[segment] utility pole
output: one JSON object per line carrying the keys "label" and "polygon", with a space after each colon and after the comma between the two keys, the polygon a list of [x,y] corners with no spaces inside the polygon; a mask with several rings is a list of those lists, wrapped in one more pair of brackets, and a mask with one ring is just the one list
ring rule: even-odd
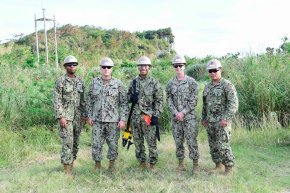
{"label": "utility pole", "polygon": [[45,13],[45,9],[43,7],[43,14],[44,28],[45,41],[45,45],[46,57],[46,64],[50,63],[49,62],[48,57],[48,49],[47,38],[46,23]]}
{"label": "utility pole", "polygon": [[40,58],[39,54],[39,50],[38,35],[37,26],[36,13],[35,15],[35,31],[36,45],[37,59],[37,65],[39,65]]}
{"label": "utility pole", "polygon": [[39,44],[38,37],[37,22],[39,21],[43,21],[45,44],[45,58],[46,64],[49,64],[49,55],[48,42],[46,26],[46,21],[53,21],[54,25],[54,43],[55,43],[54,47],[55,59],[56,67],[58,67],[58,56],[57,47],[57,43],[56,20],[54,15],[54,19],[52,19],[46,18],[45,14],[45,10],[43,7],[43,18],[36,19],[36,14],[35,17],[35,30],[36,40],[36,44],[38,63],[38,65],[40,60],[39,57]]}
{"label": "utility pole", "polygon": [[53,20],[54,22],[54,33],[55,47],[54,51],[55,53],[55,62],[57,69],[59,67],[58,60],[58,53],[57,49],[58,51],[57,42],[57,35],[56,22],[55,15]]}

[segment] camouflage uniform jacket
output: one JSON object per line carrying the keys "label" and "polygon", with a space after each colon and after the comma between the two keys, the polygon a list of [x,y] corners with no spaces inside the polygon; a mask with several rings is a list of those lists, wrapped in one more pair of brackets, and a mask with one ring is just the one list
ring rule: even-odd
{"label": "camouflage uniform jacket", "polygon": [[93,119],[94,121],[105,122],[118,122],[121,120],[125,122],[128,114],[128,103],[125,88],[121,81],[113,77],[108,83],[104,84],[101,77],[97,77],[92,80],[89,87],[89,91],[87,101],[87,107],[88,117]]}
{"label": "camouflage uniform jacket", "polygon": [[198,85],[196,81],[192,78],[186,75],[184,80],[179,81],[176,77],[168,81],[166,88],[167,100],[168,107],[171,113],[173,118],[174,118],[176,113],[180,112],[184,113],[185,117],[187,120],[196,118],[196,112],[195,110],[197,105],[198,97]]}
{"label": "camouflage uniform jacket", "polygon": [[[147,76],[145,78],[141,78],[140,76],[136,77],[136,90],[139,94],[138,99],[138,105],[137,103],[134,109],[134,113],[135,115],[143,113],[148,115],[150,116],[154,115],[158,117],[159,117],[163,109],[163,91],[161,85],[159,81],[151,77]],[[131,81],[129,86],[128,95],[128,99],[130,99],[130,97],[133,92],[133,81]]]}
{"label": "camouflage uniform jacket", "polygon": [[64,75],[57,79],[53,95],[53,99],[54,109],[56,119],[62,118],[66,118],[67,120],[72,121],[77,117],[81,117],[86,115],[85,112],[85,96],[84,98],[85,89],[83,80],[76,76],[75,78],[71,78],[66,75]]}
{"label": "camouflage uniform jacket", "polygon": [[237,112],[238,108],[238,99],[236,90],[234,86],[231,82],[227,80],[222,78],[218,84],[214,84],[210,83],[205,86],[203,93],[203,103],[202,116],[202,120],[205,120],[209,122],[218,122],[221,120],[231,121],[235,113]]}

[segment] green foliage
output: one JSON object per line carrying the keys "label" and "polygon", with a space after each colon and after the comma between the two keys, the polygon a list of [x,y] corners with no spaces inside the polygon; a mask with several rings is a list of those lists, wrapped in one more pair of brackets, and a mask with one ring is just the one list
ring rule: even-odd
{"label": "green foliage", "polygon": [[289,77],[290,69],[290,64],[287,55],[281,55],[263,55],[256,57],[251,56],[238,61],[228,63],[225,60],[225,73],[234,83],[238,92],[239,102],[240,104],[239,113],[249,118],[258,117],[262,118],[262,117],[270,112],[276,112],[283,125],[289,124],[290,94],[290,75]]}
{"label": "green foliage", "polygon": [[0,103],[1,107],[0,114],[0,120],[10,123],[13,128],[22,129],[30,126],[42,124],[52,125],[54,121],[52,110],[52,92],[54,85],[55,80],[59,72],[56,70],[47,68],[44,66],[37,69],[22,69],[21,67],[15,66],[2,65],[0,69]]}
{"label": "green foliage", "polygon": [[140,32],[136,32],[136,36],[142,39],[143,38],[150,40],[156,39],[156,38],[160,39],[164,39],[168,41],[170,44],[174,43],[174,34],[173,36],[171,28],[163,28],[165,29],[151,30]]}
{"label": "green foliage", "polygon": [[208,79],[208,75],[207,71],[206,66],[205,64],[193,64],[195,65],[191,65],[186,68],[186,74],[189,76],[194,78],[195,80],[200,81],[205,81],[203,80]]}

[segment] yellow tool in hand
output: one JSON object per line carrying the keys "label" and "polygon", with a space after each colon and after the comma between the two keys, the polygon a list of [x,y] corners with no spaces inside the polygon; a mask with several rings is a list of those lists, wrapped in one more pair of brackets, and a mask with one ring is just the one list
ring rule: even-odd
{"label": "yellow tool in hand", "polygon": [[124,131],[122,138],[122,144],[124,148],[128,143],[127,149],[129,149],[129,147],[133,144],[132,139],[132,134],[131,127],[128,128],[127,127]]}

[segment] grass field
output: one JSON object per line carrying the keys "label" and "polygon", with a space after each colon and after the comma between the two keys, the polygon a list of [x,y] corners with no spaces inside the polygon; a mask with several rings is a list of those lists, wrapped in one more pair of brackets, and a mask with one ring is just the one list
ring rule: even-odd
{"label": "grass field", "polygon": [[[116,192],[169,192],[236,192],[249,193],[256,192],[267,193],[278,192],[285,193],[290,191],[290,159],[289,155],[290,149],[288,142],[290,134],[289,129],[265,130],[261,130],[254,133],[245,131],[241,129],[235,129],[233,139],[233,149],[236,160],[236,165],[233,177],[224,177],[218,174],[210,175],[205,171],[214,166],[211,160],[204,130],[201,131],[199,137],[199,145],[201,157],[200,164],[203,170],[200,174],[192,176],[191,171],[191,162],[187,157],[186,162],[187,171],[182,174],[177,174],[175,170],[177,163],[175,156],[175,148],[173,139],[170,133],[163,134],[161,143],[159,143],[159,152],[158,173],[154,174],[149,171],[141,172],[138,168],[138,163],[135,158],[133,145],[129,151],[120,147],[119,152],[119,158],[117,164],[118,171],[114,174],[110,174],[107,170],[108,160],[103,161],[103,170],[97,174],[92,171],[94,163],[91,157],[90,140],[90,131],[84,132],[81,137],[81,145],[79,154],[75,164],[74,172],[75,178],[71,182],[63,173],[63,169],[59,159],[60,142],[57,138],[57,132],[53,131],[55,134],[44,140],[36,140],[37,136],[31,136],[27,134],[25,143],[18,141],[20,146],[17,151],[24,151],[25,156],[22,156],[20,161],[19,156],[11,157],[12,160],[1,166],[0,171],[0,192]],[[43,133],[45,129],[40,129],[34,132]],[[263,138],[258,140],[255,136],[263,135]],[[42,142],[51,140],[51,143],[47,142]],[[264,141],[270,144],[265,145]],[[271,133],[267,135],[264,133]],[[266,139],[268,137],[272,139]]]}

